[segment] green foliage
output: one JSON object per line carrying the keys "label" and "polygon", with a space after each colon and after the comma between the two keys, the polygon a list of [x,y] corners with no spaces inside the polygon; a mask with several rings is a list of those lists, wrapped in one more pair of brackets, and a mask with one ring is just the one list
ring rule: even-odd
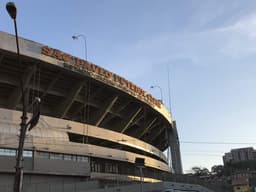
{"label": "green foliage", "polygon": [[211,170],[211,174],[215,175],[219,177],[223,176],[224,174],[224,166],[222,165],[216,165],[212,166]]}
{"label": "green foliage", "polygon": [[256,171],[256,161],[254,160],[249,160],[251,161],[232,162],[226,163],[225,166],[221,165],[215,165],[211,167],[211,173],[207,168],[196,166],[192,167],[192,174],[196,176],[215,176],[219,177],[226,176],[230,176],[234,173],[238,171]]}
{"label": "green foliage", "polygon": [[196,176],[208,176],[210,173],[208,169],[203,167],[204,168],[196,166],[194,167],[192,167],[192,174]]}

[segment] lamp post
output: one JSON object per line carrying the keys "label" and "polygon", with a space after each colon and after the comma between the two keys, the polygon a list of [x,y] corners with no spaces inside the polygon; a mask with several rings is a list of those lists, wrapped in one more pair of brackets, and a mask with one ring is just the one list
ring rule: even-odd
{"label": "lamp post", "polygon": [[[22,79],[21,79],[20,83],[22,95],[22,105],[23,105],[22,109],[22,113],[20,127],[20,131],[19,142],[18,151],[16,157],[16,163],[15,170],[16,170],[14,182],[14,192],[20,192],[22,188],[23,170],[22,164],[23,158],[23,150],[25,137],[26,133],[27,125],[27,104],[26,95],[24,87],[24,83]],[[13,2],[9,2],[6,4],[6,8],[10,16],[13,20],[14,22],[15,32],[17,51],[17,55],[18,63],[20,66],[20,56],[19,45],[17,27],[16,20],[17,10],[15,5]]]}
{"label": "lamp post", "polygon": [[149,87],[153,89],[156,88],[158,88],[160,91],[161,97],[161,101],[163,104],[163,97],[162,88],[160,86],[156,85],[153,85]]}
{"label": "lamp post", "polygon": [[[85,54],[85,59],[87,62],[87,40],[85,35],[81,34],[77,35],[73,35],[72,38],[74,40],[78,40],[80,37],[83,38],[84,42]],[[89,141],[88,135],[86,137],[86,142],[88,145]],[[86,104],[84,102],[84,108],[86,108]],[[86,129],[87,127],[87,134],[88,134],[88,123]],[[88,116],[87,114],[86,116],[86,120],[89,120],[87,119],[88,117]],[[83,144],[84,142],[84,135],[83,137]],[[88,80],[88,84],[89,86],[89,82]],[[87,113],[88,115],[88,111]]]}
{"label": "lamp post", "polygon": [[72,36],[73,40],[76,40],[81,37],[82,38],[84,39],[85,53],[85,60],[87,60],[87,40],[85,35],[81,34],[77,35],[74,35]]}

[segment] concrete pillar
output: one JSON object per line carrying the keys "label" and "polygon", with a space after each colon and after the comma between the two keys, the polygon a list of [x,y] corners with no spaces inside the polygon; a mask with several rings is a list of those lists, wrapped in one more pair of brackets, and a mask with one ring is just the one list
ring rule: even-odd
{"label": "concrete pillar", "polygon": [[181,174],[183,173],[182,166],[181,156],[180,149],[179,139],[176,125],[176,121],[173,121],[172,128],[171,126],[168,130],[169,140],[169,144],[171,152],[172,167],[174,170],[175,174]]}

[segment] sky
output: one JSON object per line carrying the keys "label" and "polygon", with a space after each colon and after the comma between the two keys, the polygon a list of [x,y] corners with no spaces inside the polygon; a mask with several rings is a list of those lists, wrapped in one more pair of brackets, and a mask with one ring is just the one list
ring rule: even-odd
{"label": "sky", "polygon": [[[252,0],[158,0],[77,0],[73,1],[43,0],[16,0],[18,32],[21,37],[35,41],[63,51],[81,58],[85,57],[84,41],[80,39],[74,41],[71,36],[81,34],[86,35],[88,60],[129,80],[160,99],[161,95],[159,89],[150,89],[151,85],[161,86],[164,103],[171,112],[176,121],[180,139],[182,160],[184,172],[189,172],[193,166],[198,166],[210,168],[214,165],[222,164],[222,158],[223,154],[233,148],[248,147],[256,147],[255,135],[256,111],[256,1]],[[7,13],[5,7],[7,1],[1,0],[0,5],[0,31],[14,34],[13,23]],[[168,84],[168,70],[170,79]]]}

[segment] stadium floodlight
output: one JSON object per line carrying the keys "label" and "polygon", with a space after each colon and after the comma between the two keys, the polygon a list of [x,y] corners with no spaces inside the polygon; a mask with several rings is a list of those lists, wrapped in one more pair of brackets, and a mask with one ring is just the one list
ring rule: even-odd
{"label": "stadium floodlight", "polygon": [[163,103],[163,97],[162,88],[160,86],[156,85],[153,85],[149,87],[153,89],[156,88],[158,88],[160,90],[161,98],[161,103]]}
{"label": "stadium floodlight", "polygon": [[80,37],[84,39],[85,54],[85,60],[87,60],[87,40],[85,35],[81,34],[77,35],[73,35],[72,38],[74,40],[76,40],[80,38]]}

